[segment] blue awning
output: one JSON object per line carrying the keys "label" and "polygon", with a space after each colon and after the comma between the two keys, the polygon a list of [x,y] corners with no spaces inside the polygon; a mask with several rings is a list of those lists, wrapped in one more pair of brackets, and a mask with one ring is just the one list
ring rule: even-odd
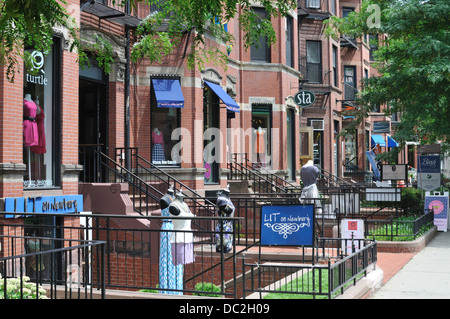
{"label": "blue awning", "polygon": [[184,106],[184,96],[183,96],[180,83],[178,79],[165,79],[154,78],[152,81],[153,86],[157,102],[157,107],[181,108],[185,107]]}
{"label": "blue awning", "polygon": [[384,139],[381,135],[371,135],[372,146],[373,146],[377,144],[381,145],[379,146],[384,146],[385,148],[386,144],[386,143]]}
{"label": "blue awning", "polygon": [[388,135],[387,137],[388,139],[388,147],[397,147],[399,146],[398,142],[395,141],[392,137]]}
{"label": "blue awning", "polygon": [[239,112],[239,105],[223,90],[221,86],[207,81],[205,81],[205,82],[212,91],[225,103],[228,110],[235,112]]}

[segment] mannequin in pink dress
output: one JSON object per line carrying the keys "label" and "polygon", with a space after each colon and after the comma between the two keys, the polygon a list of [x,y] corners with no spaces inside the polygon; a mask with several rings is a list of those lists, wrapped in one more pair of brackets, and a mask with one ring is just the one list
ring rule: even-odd
{"label": "mannequin in pink dress", "polygon": [[36,104],[31,100],[31,96],[27,93],[24,99],[23,120],[23,141],[24,147],[28,147],[38,145],[39,138],[38,131],[38,127],[36,121],[36,116],[38,112],[38,108]]}
{"label": "mannequin in pink dress", "polygon": [[44,120],[45,116],[44,111],[37,103],[36,105],[38,109],[38,113],[36,116],[36,120],[38,132],[38,144],[36,145],[31,146],[30,149],[33,153],[42,154],[46,153],[46,148],[45,129]]}

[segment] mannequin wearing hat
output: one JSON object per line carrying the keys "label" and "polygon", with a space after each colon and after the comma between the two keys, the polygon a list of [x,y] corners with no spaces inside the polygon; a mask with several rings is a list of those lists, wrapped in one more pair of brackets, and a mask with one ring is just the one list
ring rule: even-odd
{"label": "mannequin wearing hat", "polygon": [[[182,294],[182,292],[177,290],[183,290],[183,265],[174,266],[172,258],[172,246],[170,242],[170,236],[174,227],[171,219],[163,219],[160,236],[160,245],[159,268],[159,286],[160,290],[159,293],[168,294]],[[173,187],[171,186],[160,200],[161,216],[169,217],[169,205],[174,201],[175,197]],[[167,289],[175,289],[173,290],[165,290]]]}
{"label": "mannequin wearing hat", "polygon": [[[222,252],[226,253],[232,251],[233,241],[233,225],[232,221],[228,220],[222,220],[217,222],[216,228],[216,232],[215,236],[216,242],[216,252]],[[217,198],[216,202],[219,209],[219,217],[233,217],[234,215],[235,207],[230,198],[229,197],[230,191],[228,187],[218,192],[217,193]]]}

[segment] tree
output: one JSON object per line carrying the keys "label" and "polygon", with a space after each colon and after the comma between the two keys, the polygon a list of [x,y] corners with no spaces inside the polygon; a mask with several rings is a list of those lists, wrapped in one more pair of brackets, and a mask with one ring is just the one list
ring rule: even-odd
{"label": "tree", "polygon": [[74,41],[72,42],[71,49],[79,46],[78,33],[74,20],[69,14],[67,10],[67,3],[63,0],[0,0],[0,65],[6,67],[6,75],[9,81],[13,81],[20,60],[23,59],[26,63],[30,63],[31,57],[23,50],[25,46],[33,46],[37,49],[43,52],[49,51],[52,45],[53,27],[57,25],[61,26],[67,29]]}
{"label": "tree", "polygon": [[370,45],[376,45],[375,60],[378,61],[374,66],[379,70],[379,75],[363,81],[363,88],[358,99],[360,110],[358,118],[359,122],[366,117],[373,105],[387,105],[385,112],[389,115],[395,113],[400,115],[401,121],[396,129],[394,137],[403,146],[406,141],[416,140],[424,144],[440,142],[445,150],[450,148],[450,112],[449,107],[450,95],[450,15],[450,2],[446,0],[363,0],[360,12],[351,13],[346,19],[333,17],[327,22],[326,33],[331,36],[341,33],[360,37],[366,34],[378,35],[379,41]]}
{"label": "tree", "polygon": [[[285,16],[290,9],[296,9],[296,0],[262,0],[258,2],[266,8],[266,18],[262,19],[251,10],[253,1],[249,0],[113,0],[113,4],[119,4],[123,6],[129,1],[132,8],[142,2],[149,5],[156,5],[159,9],[144,20],[135,33],[137,41],[132,49],[131,56],[134,61],[144,58],[148,59],[152,62],[160,61],[161,57],[172,52],[173,48],[177,46],[183,32],[194,32],[193,49],[188,57],[188,65],[192,67],[196,62],[201,67],[205,61],[212,58],[221,61],[225,61],[227,56],[225,52],[216,46],[206,46],[205,36],[210,35],[220,40],[225,45],[232,46],[234,40],[232,34],[225,31],[223,26],[240,11],[239,22],[244,32],[244,37],[246,49],[252,44],[258,43],[259,36],[267,36],[269,43],[274,43],[276,39],[275,32],[271,23],[271,18],[280,15]],[[6,66],[8,80],[13,81],[21,57],[28,63],[31,58],[23,50],[24,46],[32,45],[42,52],[48,51],[52,44],[53,26],[58,25],[68,30],[72,40],[70,50],[78,50],[80,62],[84,63],[85,57],[79,36],[79,29],[67,10],[67,3],[63,0],[0,0],[0,65]],[[95,47],[104,68],[108,72],[108,59],[102,58],[102,50]],[[99,44],[100,47],[105,46],[104,42]]]}
{"label": "tree", "polygon": [[258,45],[261,36],[266,36],[270,45],[276,42],[276,35],[271,21],[271,17],[284,16],[291,10],[295,9],[298,3],[294,0],[261,0],[257,3],[265,8],[266,14],[264,19],[252,10],[253,1],[249,0],[132,0],[131,4],[135,6],[141,2],[154,5],[158,8],[156,12],[146,18],[136,32],[138,42],[133,46],[132,59],[135,61],[146,56],[152,62],[159,61],[162,53],[167,54],[171,52],[173,48],[179,44],[178,40],[183,32],[193,32],[192,50],[188,57],[188,66],[193,67],[196,63],[201,69],[206,61],[211,60],[221,63],[227,61],[227,53],[218,46],[207,45],[204,38],[209,35],[228,48],[233,46],[235,40],[232,33],[226,31],[225,25],[232,19],[237,17],[244,34],[244,44],[246,49],[254,44]]}

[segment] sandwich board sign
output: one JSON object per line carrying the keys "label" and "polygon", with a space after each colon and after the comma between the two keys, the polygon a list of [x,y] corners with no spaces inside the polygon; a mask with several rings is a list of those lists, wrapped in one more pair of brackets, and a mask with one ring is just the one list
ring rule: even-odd
{"label": "sandwich board sign", "polygon": [[262,205],[261,226],[261,245],[299,246],[313,246],[314,240],[314,204],[308,204],[300,205]]}
{"label": "sandwich board sign", "polygon": [[440,164],[440,155],[420,155],[418,163],[418,187],[426,191],[431,191],[436,189],[440,187],[441,180],[440,179],[441,175]]}
{"label": "sandwich board sign", "polygon": [[[342,245],[342,249],[348,254],[353,253],[353,247],[357,250],[361,248],[359,244],[360,243],[359,239],[364,239],[364,221],[361,219],[341,219],[341,231]],[[354,242],[350,239],[355,239]]]}
{"label": "sandwich board sign", "polygon": [[437,228],[438,231],[442,231],[446,232],[448,227],[448,218],[449,196],[449,192],[440,193],[436,193],[426,192],[425,197],[425,209],[432,209],[434,214],[434,224]]}

